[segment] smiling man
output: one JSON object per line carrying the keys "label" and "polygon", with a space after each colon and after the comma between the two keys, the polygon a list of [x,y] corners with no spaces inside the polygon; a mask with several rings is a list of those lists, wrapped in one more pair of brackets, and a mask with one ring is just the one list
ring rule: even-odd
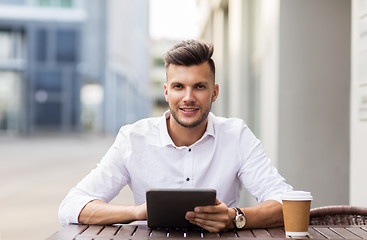
{"label": "smiling man", "polygon": [[214,81],[214,75],[208,62],[206,62],[195,65],[188,66],[169,63],[170,59],[168,54],[165,58],[167,65],[167,82],[164,86],[166,100],[169,104],[171,118],[168,120],[168,131],[174,143],[178,146],[189,146],[199,140],[204,133],[207,125],[209,113],[211,109],[212,102],[215,102],[219,90],[218,86]]}
{"label": "smiling man", "polygon": [[[233,228],[249,228],[279,226],[283,224],[282,209],[280,195],[284,192],[292,190],[271,164],[263,149],[261,144],[242,120],[234,118],[220,118],[211,113],[211,105],[218,99],[219,87],[215,82],[215,65],[212,59],[213,46],[194,40],[180,42],[164,56],[167,80],[164,86],[165,99],[169,104],[169,110],[162,117],[144,119],[121,128],[114,143],[103,158],[98,166],[70,191],[60,206],[59,217],[62,224],[72,223],[99,224],[125,223],[130,221],[146,219],[145,191],[152,188],[214,188],[217,192],[216,204],[212,206],[198,206],[194,211],[185,213],[187,220],[211,232],[217,232]],[[136,205],[132,206],[113,205],[109,203],[127,183],[132,188]],[[238,208],[239,193],[243,186],[260,202],[255,207]]]}

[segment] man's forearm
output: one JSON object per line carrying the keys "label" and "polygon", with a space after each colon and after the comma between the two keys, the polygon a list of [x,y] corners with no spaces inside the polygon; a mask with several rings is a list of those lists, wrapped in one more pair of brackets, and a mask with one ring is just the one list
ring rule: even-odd
{"label": "man's forearm", "polygon": [[82,210],[79,215],[78,222],[85,224],[104,224],[125,223],[130,222],[136,220],[142,220],[146,219],[146,211],[145,204],[137,206],[132,206],[112,205],[100,200],[93,200],[86,205]]}
{"label": "man's forearm", "polygon": [[242,209],[246,216],[247,221],[246,226],[246,228],[257,228],[272,227],[281,226],[284,224],[283,220],[282,205],[278,202],[274,200],[269,200],[261,203],[253,207],[245,208]]}

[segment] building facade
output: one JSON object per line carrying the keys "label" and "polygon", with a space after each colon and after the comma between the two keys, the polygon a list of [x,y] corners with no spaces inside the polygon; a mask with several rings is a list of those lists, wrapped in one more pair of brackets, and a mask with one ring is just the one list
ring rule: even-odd
{"label": "building facade", "polygon": [[351,139],[350,170],[350,190],[349,194],[350,198],[350,204],[357,206],[367,206],[367,192],[364,185],[365,175],[367,168],[367,150],[366,146],[367,138],[367,0],[352,0],[352,28],[351,32],[352,48],[351,58],[352,62],[351,67],[351,110],[350,114],[351,128],[350,141]]}
{"label": "building facade", "polygon": [[24,0],[14,1],[0,0],[0,132],[5,133],[31,133],[47,131],[65,132],[84,131],[104,131],[116,133],[120,126],[150,115],[150,100],[145,91],[149,82],[149,57],[148,2],[144,0],[135,1],[59,0]]}
{"label": "building facade", "polygon": [[[289,0],[197,0],[201,11],[201,38],[215,44],[215,58],[218,70],[217,75],[221,95],[215,105],[214,110],[218,115],[243,118],[262,142],[268,154],[287,181],[297,189],[311,191],[314,196],[313,207],[349,203],[350,199],[350,165],[352,160],[350,156],[350,123],[351,43],[351,1],[337,0],[318,1],[314,0],[297,1]],[[244,193],[244,199],[246,205],[253,200]]]}
{"label": "building facade", "polygon": [[105,94],[104,111],[103,115],[105,116],[104,127],[108,132],[117,132],[122,125],[131,123],[142,118],[150,116],[152,107],[151,101],[149,93],[150,87],[150,54],[149,25],[149,2],[145,0],[134,1],[128,0],[111,0],[106,3],[106,49]]}
{"label": "building facade", "polygon": [[150,49],[151,61],[151,71],[150,77],[152,82],[150,94],[152,100],[153,105],[153,109],[152,116],[162,116],[165,111],[169,108],[164,95],[164,84],[166,81],[166,73],[165,64],[163,58],[164,54],[175,45],[181,41],[176,40],[162,39],[151,39]]}
{"label": "building facade", "polygon": [[34,2],[32,6],[26,1],[4,1],[13,4],[9,5],[3,4],[0,10],[0,31],[2,42],[2,51],[0,63],[1,79],[3,86],[1,113],[2,117],[0,119],[3,131],[24,132],[31,132],[48,129],[55,129],[62,130],[67,129],[74,130],[79,128],[79,105],[74,103],[79,99],[80,77],[77,71],[77,66],[81,59],[80,50],[82,25],[85,20],[85,12],[64,0],[64,7],[47,9],[45,1]]}

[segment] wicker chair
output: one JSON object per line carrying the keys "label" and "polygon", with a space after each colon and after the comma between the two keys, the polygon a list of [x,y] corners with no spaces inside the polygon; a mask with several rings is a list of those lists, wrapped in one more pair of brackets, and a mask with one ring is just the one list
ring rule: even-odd
{"label": "wicker chair", "polygon": [[329,206],[311,209],[310,214],[310,225],[360,225],[367,224],[367,208],[340,205],[338,206]]}

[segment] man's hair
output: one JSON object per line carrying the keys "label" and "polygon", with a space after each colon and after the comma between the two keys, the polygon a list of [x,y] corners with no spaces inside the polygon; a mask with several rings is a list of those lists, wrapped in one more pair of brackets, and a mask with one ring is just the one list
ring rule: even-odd
{"label": "man's hair", "polygon": [[215,65],[212,56],[214,49],[213,44],[208,44],[194,40],[187,40],[181,42],[177,44],[164,55],[163,57],[165,64],[166,70],[170,64],[187,66],[198,65],[203,63],[208,62],[214,77],[215,75]]}

